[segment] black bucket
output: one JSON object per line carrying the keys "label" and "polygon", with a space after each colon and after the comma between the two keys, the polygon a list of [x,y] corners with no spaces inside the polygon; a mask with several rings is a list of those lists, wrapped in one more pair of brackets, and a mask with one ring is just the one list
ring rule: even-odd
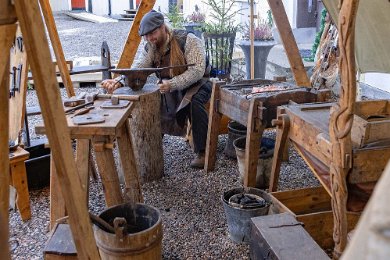
{"label": "black bucket", "polygon": [[[221,199],[223,204],[228,226],[229,234],[230,239],[237,243],[250,243],[250,219],[253,217],[267,215],[268,213],[271,200],[268,194],[264,191],[259,189],[253,188],[235,188],[228,191],[224,192]],[[231,198],[237,196],[245,196],[250,198],[251,202],[247,204],[243,203],[232,202]],[[258,198],[264,200],[264,202],[258,201],[252,202]]]}
{"label": "black bucket", "polygon": [[[274,139],[263,137],[261,140],[259,155],[257,166],[256,183],[256,188],[264,189],[268,188],[272,166],[272,159],[274,151],[275,141]],[[245,164],[245,156],[246,140],[245,136],[234,140],[233,145],[235,149],[237,157],[237,161],[240,175],[241,182],[243,180]]]}
{"label": "black bucket", "polygon": [[226,156],[232,159],[236,159],[236,153],[235,149],[233,145],[234,140],[241,137],[245,137],[247,132],[247,128],[243,125],[239,124],[239,123],[234,121],[230,121],[228,124],[228,138],[225,146],[224,153]]}
{"label": "black bucket", "polygon": [[27,178],[28,186],[29,190],[38,190],[43,188],[49,186],[50,182],[50,148],[45,148],[44,144],[41,144],[33,146],[27,147],[26,149],[30,154],[29,158],[25,162]]}

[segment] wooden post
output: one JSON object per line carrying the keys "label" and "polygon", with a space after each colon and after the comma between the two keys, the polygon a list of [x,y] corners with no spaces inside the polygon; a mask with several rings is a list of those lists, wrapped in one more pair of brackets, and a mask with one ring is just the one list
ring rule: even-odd
{"label": "wooden post", "polygon": [[245,153],[245,162],[244,185],[246,187],[255,187],[256,183],[257,165],[258,164],[259,150],[262,134],[265,127],[262,123],[258,115],[258,107],[261,106],[260,101],[253,97],[250,101],[250,105],[248,113],[247,132],[246,138]]}
{"label": "wooden post", "polygon": [[34,78],[37,93],[45,125],[47,129],[46,133],[50,144],[53,158],[55,162],[58,178],[61,184],[65,202],[69,213],[69,221],[72,233],[79,257],[83,259],[100,259],[93,233],[87,207],[84,203],[80,203],[79,199],[82,195],[82,189],[78,175],[76,166],[71,145],[71,141],[60,96],[54,65],[52,64],[50,52],[39,7],[38,0],[19,0],[15,2],[15,7],[25,41],[25,45]]}
{"label": "wooden post", "polygon": [[142,38],[138,34],[139,25],[141,20],[144,15],[152,9],[156,1],[157,0],[141,0],[140,4],[133,22],[126,42],[123,49],[120,59],[118,63],[117,68],[129,68],[133,62],[139,45]]}
{"label": "wooden post", "polygon": [[163,150],[162,146],[160,110],[161,95],[156,84],[145,84],[144,88],[129,94],[140,95],[140,100],[136,103],[132,113],[132,117],[129,119],[131,128],[130,130],[136,161],[138,165],[139,174],[141,177],[143,182],[147,182],[160,179],[163,175],[164,169]]}
{"label": "wooden post", "polygon": [[293,73],[295,81],[298,86],[311,87],[311,84],[306,72],[299,52],[298,47],[294,38],[292,30],[286,13],[284,7],[282,0],[267,0],[275,20],[279,33],[281,39],[289,61],[291,69]]}
{"label": "wooden post", "polygon": [[254,71],[254,0],[250,0],[250,69],[250,79],[254,79],[255,72]]}
{"label": "wooden post", "polygon": [[272,163],[272,167],[270,180],[270,184],[269,191],[274,192],[277,190],[281,163],[283,158],[285,154],[285,149],[288,142],[287,142],[290,124],[290,120],[287,114],[280,114],[277,119],[272,121],[273,126],[277,126],[276,135],[276,141],[274,151],[274,155]]}
{"label": "wooden post", "polygon": [[225,83],[219,82],[217,83],[213,83],[213,87],[210,101],[209,114],[208,131],[206,145],[205,165],[204,168],[206,172],[212,171],[214,168],[216,160],[216,154],[218,139],[219,126],[221,121],[222,115],[218,110],[218,102],[220,98],[220,86]]}
{"label": "wooden post", "polygon": [[43,15],[52,45],[54,53],[55,54],[57,63],[63,83],[66,89],[68,97],[75,96],[75,93],[68,68],[66,62],[60,39],[58,33],[53,15],[50,4],[49,0],[39,0]]}
{"label": "wooden post", "polygon": [[332,147],[332,159],[330,167],[330,175],[332,191],[332,206],[334,218],[334,228],[333,237],[335,242],[334,257],[338,259],[345,248],[347,241],[347,217],[346,206],[348,197],[347,184],[346,178],[352,167],[352,154],[351,131],[352,126],[356,95],[356,74],[354,48],[356,15],[358,7],[359,0],[343,0],[342,3],[339,16],[339,43],[340,55],[339,64],[341,79],[341,87],[339,104],[334,105],[331,111],[329,130]]}
{"label": "wooden post", "polygon": [[143,203],[143,198],[142,194],[140,178],[138,168],[135,157],[134,152],[134,147],[130,136],[131,128],[128,119],[121,128],[120,133],[117,139],[120,160],[123,171],[124,178],[125,182],[125,191],[124,198],[126,202],[137,203]]}
{"label": "wooden post", "polygon": [[[9,90],[9,51],[13,40],[15,36],[16,28],[16,24],[0,24],[0,129],[2,129],[0,133],[0,154],[3,154],[0,158],[0,245],[0,259],[11,259],[10,256],[8,246],[8,219],[9,197],[9,158],[5,155],[9,153],[8,140],[9,135],[8,124],[9,108],[8,110]],[[5,8],[3,1],[0,5],[1,8]],[[0,19],[0,21],[7,20],[12,20],[11,18],[7,19]],[[1,15],[0,18],[4,18]]]}

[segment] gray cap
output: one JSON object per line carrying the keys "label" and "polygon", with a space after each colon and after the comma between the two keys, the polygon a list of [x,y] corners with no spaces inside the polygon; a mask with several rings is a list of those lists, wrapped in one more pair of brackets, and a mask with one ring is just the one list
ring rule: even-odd
{"label": "gray cap", "polygon": [[138,32],[140,36],[143,36],[147,34],[160,27],[164,22],[164,17],[161,13],[154,10],[153,10],[145,14],[140,23],[139,32]]}

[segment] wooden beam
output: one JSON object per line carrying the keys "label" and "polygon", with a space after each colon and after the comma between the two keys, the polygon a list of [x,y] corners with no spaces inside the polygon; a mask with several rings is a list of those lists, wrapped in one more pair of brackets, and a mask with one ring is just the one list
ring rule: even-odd
{"label": "wooden beam", "polygon": [[8,143],[9,133],[8,124],[9,110],[8,106],[9,94],[9,57],[10,59],[9,51],[15,36],[16,28],[15,23],[10,25],[0,25],[0,130],[0,154],[2,155],[0,158],[0,229],[0,259],[11,259],[9,254],[8,243],[8,219],[9,197],[9,170]]}
{"label": "wooden beam", "polygon": [[291,70],[293,73],[295,81],[298,86],[311,87],[311,84],[303,64],[298,48],[297,44],[294,37],[282,0],[268,0],[269,5],[279,32],[279,35],[282,41],[290,64]]}
{"label": "wooden beam", "polygon": [[356,64],[354,43],[355,37],[355,26],[357,10],[358,10],[359,0],[343,0],[339,15],[339,23],[338,27],[339,33],[339,47],[340,55],[339,62],[341,85],[340,97],[339,102],[332,107],[331,112],[329,128],[329,133],[332,146],[332,159],[330,167],[330,176],[332,191],[332,206],[334,217],[334,234],[335,246],[333,255],[336,260],[340,257],[347,244],[348,225],[347,218],[347,202],[348,198],[347,177],[352,168],[352,153],[351,130],[352,126],[356,95]]}
{"label": "wooden beam", "polygon": [[157,0],[141,0],[141,2],[133,22],[126,42],[123,49],[120,59],[118,63],[117,68],[129,68],[132,64],[134,60],[137,50],[141,40],[141,38],[138,33],[140,22],[143,16],[152,9],[156,1]]}
{"label": "wooden beam", "polygon": [[[26,100],[27,82],[28,68],[27,59],[27,55],[24,48],[20,49],[16,43],[14,48],[12,48],[10,61],[11,67],[20,68],[21,65],[22,71],[15,70],[17,78],[20,72],[20,78],[19,91],[15,91],[14,96],[9,99],[9,140],[17,140],[20,132],[23,128],[25,116]],[[16,37],[22,36],[19,27],[16,33]]]}
{"label": "wooden beam", "polygon": [[56,26],[52,11],[49,0],[39,0],[43,15],[52,45],[55,56],[62,80],[67,92],[68,97],[75,96],[75,93],[68,68],[61,43]]}
{"label": "wooden beam", "polygon": [[56,165],[57,174],[62,187],[66,207],[69,213],[69,222],[75,244],[78,254],[81,259],[100,259],[90,221],[87,206],[78,200],[82,196],[83,192],[77,172],[77,169],[73,154],[69,132],[61,100],[60,93],[56,79],[55,69],[51,59],[50,51],[46,36],[39,6],[38,0],[19,0],[15,2],[15,7],[25,41],[25,45],[35,82],[36,82],[36,90],[46,128],[46,133],[50,144],[52,155]]}

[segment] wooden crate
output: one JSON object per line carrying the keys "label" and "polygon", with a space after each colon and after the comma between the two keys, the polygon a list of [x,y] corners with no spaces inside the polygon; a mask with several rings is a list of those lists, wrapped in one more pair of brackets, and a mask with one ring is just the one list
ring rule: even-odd
{"label": "wooden crate", "polygon": [[[270,214],[275,213],[289,212],[294,215],[298,221],[303,223],[305,229],[312,237],[324,250],[333,248],[334,244],[333,237],[333,215],[331,205],[331,198],[323,187],[317,187],[313,188],[307,188],[294,190],[275,192],[271,193],[271,196],[273,203],[270,210]],[[360,214],[348,212],[348,232],[354,228],[359,218]]]}
{"label": "wooden crate", "polygon": [[373,101],[362,101],[356,103],[353,125],[351,132],[351,136],[353,144],[357,147],[362,147],[367,144],[379,141],[382,141],[390,138],[390,105],[389,101],[385,100],[377,100]]}

